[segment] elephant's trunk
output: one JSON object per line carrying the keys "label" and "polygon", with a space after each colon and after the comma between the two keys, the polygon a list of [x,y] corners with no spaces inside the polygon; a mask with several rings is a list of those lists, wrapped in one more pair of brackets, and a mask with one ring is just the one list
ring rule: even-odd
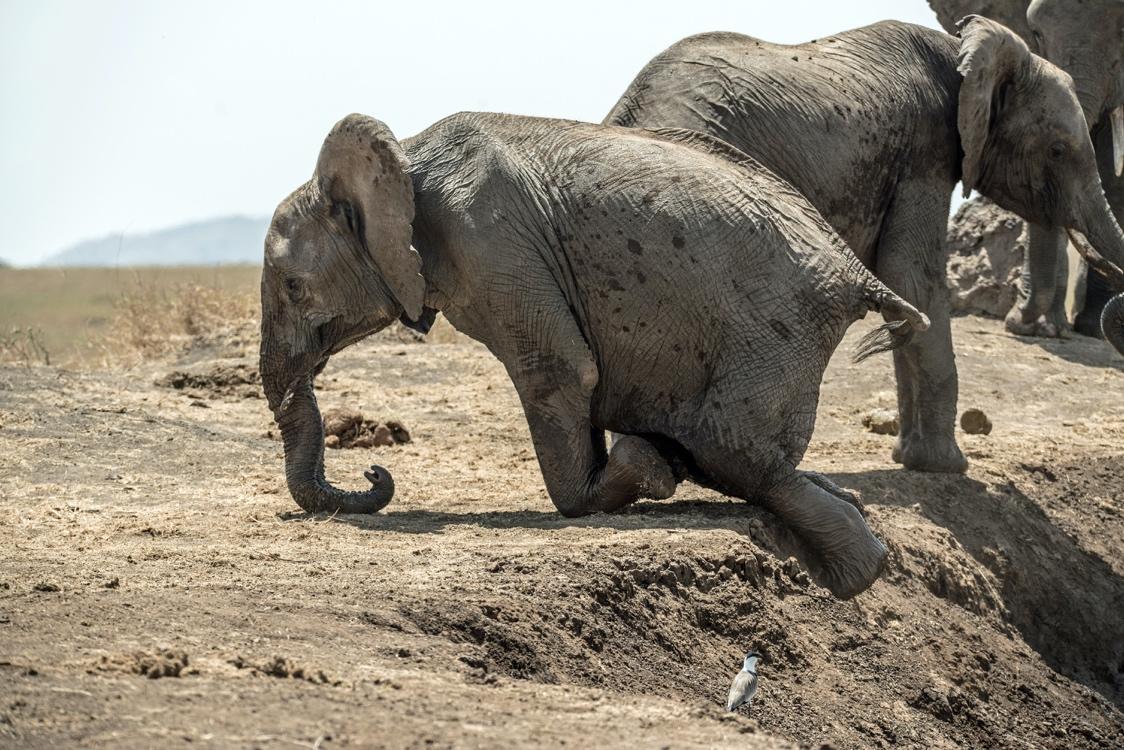
{"label": "elephant's trunk", "polygon": [[1089,208],[1081,219],[1084,226],[1076,227],[1082,231],[1099,254],[1118,267],[1124,268],[1124,232],[1116,221],[1099,181],[1090,189],[1091,199],[1086,203]]}
{"label": "elephant's trunk", "polygon": [[1124,354],[1124,293],[1116,295],[1107,303],[1102,312],[1101,321],[1102,331],[1105,338],[1119,353]]}
{"label": "elephant's trunk", "polygon": [[1104,276],[1111,287],[1120,292],[1108,302],[1102,312],[1101,325],[1103,335],[1116,350],[1124,355],[1124,270],[1119,266],[1107,260],[1090,245],[1079,232],[1070,231],[1069,236],[1074,246],[1085,259],[1092,270]]}
{"label": "elephant's trunk", "polygon": [[322,420],[313,389],[313,371],[309,370],[295,385],[289,387],[279,372],[294,372],[263,356],[261,370],[263,387],[283,438],[287,486],[294,500],[306,512],[369,514],[379,511],[389,503],[394,493],[393,479],[385,469],[374,465],[365,474],[372,486],[370,490],[349,492],[338,489],[326,481],[324,470],[324,437]]}

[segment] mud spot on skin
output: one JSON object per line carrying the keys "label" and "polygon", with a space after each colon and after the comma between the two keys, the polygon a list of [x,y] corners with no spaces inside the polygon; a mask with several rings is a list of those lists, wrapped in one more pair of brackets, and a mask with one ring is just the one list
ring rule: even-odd
{"label": "mud spot on skin", "polygon": [[673,246],[677,249],[681,249],[685,247],[685,239],[680,236],[673,236],[672,241]]}
{"label": "mud spot on skin", "polygon": [[636,255],[643,255],[643,248],[641,244],[634,239],[627,239],[627,246],[629,251]]}

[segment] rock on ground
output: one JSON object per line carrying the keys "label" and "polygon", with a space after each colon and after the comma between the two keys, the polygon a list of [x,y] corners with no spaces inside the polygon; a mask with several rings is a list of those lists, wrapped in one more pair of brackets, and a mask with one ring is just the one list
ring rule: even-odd
{"label": "rock on ground", "polygon": [[947,269],[950,299],[953,312],[982,314],[1003,318],[1014,304],[1018,295],[1020,274],[1026,251],[1028,239],[1025,221],[984,198],[978,197],[963,204],[949,222],[947,240]]}

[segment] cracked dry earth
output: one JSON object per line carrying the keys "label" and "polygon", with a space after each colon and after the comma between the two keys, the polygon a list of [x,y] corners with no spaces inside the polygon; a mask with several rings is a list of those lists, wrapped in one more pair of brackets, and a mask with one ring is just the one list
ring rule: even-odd
{"label": "cracked dry earth", "polygon": [[[254,386],[253,360],[215,362],[214,372],[241,372],[242,385],[203,379],[187,390],[167,386],[170,362],[119,373],[4,367],[0,379],[0,745],[150,747],[820,747],[1106,748],[1124,746],[1124,360],[1090,339],[1045,342],[1009,337],[998,322],[967,317],[954,322],[963,408],[980,407],[996,425],[990,436],[959,435],[973,465],[965,477],[900,471],[888,460],[893,438],[864,431],[862,415],[894,404],[889,357],[854,367],[847,357],[870,321],[855,325],[827,373],[816,434],[805,463],[861,494],[874,529],[891,547],[883,579],[852,602],[835,601],[789,558],[787,535],[766,511],[684,484],[671,502],[641,504],[624,513],[569,520],[555,514],[542,485],[517,399],[499,363],[476,343],[406,344],[382,336],[336,356],[319,380],[321,404],[403,422],[414,438],[404,445],[328,452],[328,477],[354,488],[372,460],[390,467],[400,488],[394,502],[378,516],[310,516],[298,511],[284,489],[280,444],[267,436],[271,419]],[[761,690],[749,715],[723,713],[728,684],[750,646],[765,652]]]}

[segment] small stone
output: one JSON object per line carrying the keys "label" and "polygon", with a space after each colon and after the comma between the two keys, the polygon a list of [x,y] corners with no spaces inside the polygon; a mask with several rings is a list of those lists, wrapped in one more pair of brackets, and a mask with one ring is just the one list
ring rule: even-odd
{"label": "small stone", "polygon": [[900,427],[898,414],[895,410],[883,409],[876,409],[863,416],[862,423],[870,432],[877,434],[890,435],[894,436],[898,435]]}
{"label": "small stone", "polygon": [[982,410],[976,408],[972,408],[965,411],[962,415],[960,421],[961,427],[967,434],[989,435],[992,430],[992,423],[988,417]]}
{"label": "small stone", "polygon": [[326,437],[324,443],[325,447],[335,449],[340,447],[340,441],[338,435],[331,434]]}

